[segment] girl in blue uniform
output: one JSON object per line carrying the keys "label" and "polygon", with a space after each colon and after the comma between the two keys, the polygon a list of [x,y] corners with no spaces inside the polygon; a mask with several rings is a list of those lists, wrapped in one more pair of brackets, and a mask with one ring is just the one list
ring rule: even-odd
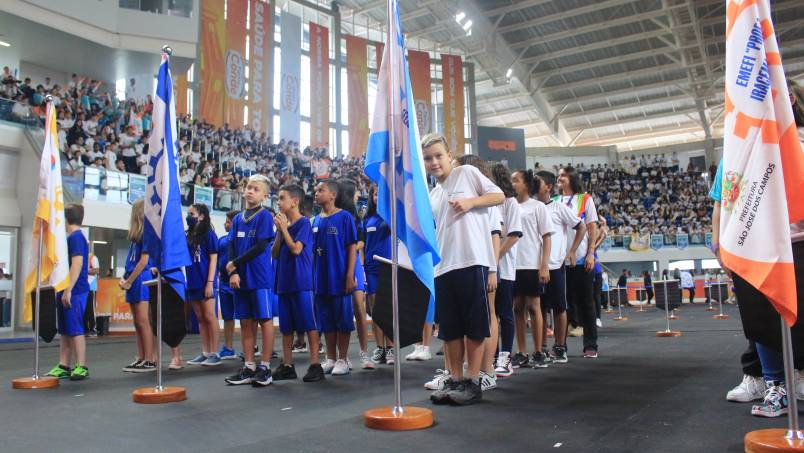
{"label": "girl in blue uniform", "polygon": [[221,364],[221,359],[217,352],[218,344],[218,321],[215,309],[215,303],[217,295],[217,281],[216,277],[218,246],[218,239],[211,224],[208,207],[200,202],[189,207],[186,219],[188,227],[186,234],[189,251],[192,263],[186,267],[187,287],[187,298],[198,320],[201,339],[201,354],[187,363],[193,365],[216,366]]}

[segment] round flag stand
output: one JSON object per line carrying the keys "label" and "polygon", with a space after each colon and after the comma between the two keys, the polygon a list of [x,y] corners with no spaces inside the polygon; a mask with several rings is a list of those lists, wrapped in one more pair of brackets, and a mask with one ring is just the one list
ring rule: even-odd
{"label": "round flag stand", "polygon": [[[638,295],[639,302],[637,312],[639,312],[641,313],[646,311],[644,307],[647,305],[647,298],[646,296],[646,301],[643,303],[641,299],[640,300]],[[639,288],[637,288],[637,293],[639,296]],[[645,291],[644,287],[642,290]]]}
{"label": "round flag stand", "polygon": [[718,273],[718,296],[719,314],[713,316],[714,319],[718,320],[722,320],[729,319],[729,315],[723,313],[723,309],[722,286],[720,281],[721,277]]}
{"label": "round flag stand", "polygon": [[618,308],[618,316],[613,318],[614,321],[627,321],[628,317],[623,316],[622,309],[622,305],[620,287],[617,287],[616,290],[617,294]]}
{"label": "round flag stand", "polygon": [[663,287],[664,299],[665,312],[666,324],[666,329],[663,331],[658,331],[656,334],[657,337],[661,337],[665,338],[670,337],[678,337],[682,336],[681,331],[675,331],[671,330],[670,325],[670,321],[671,319],[669,309],[669,301],[667,291],[667,281],[664,281]]}

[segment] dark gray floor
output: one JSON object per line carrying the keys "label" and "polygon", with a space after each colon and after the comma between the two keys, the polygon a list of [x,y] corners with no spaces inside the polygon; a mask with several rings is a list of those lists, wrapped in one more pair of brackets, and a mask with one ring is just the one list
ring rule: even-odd
{"label": "dark gray floor", "polygon": [[[683,338],[655,338],[655,330],[665,327],[662,313],[653,309],[643,314],[629,308],[630,321],[616,324],[607,314],[600,337],[601,355],[598,360],[581,359],[578,339],[570,339],[570,364],[538,370],[518,370],[513,377],[500,381],[500,388],[485,394],[483,403],[465,408],[433,407],[437,425],[427,430],[409,433],[376,432],[362,427],[362,411],[392,402],[392,369],[386,366],[373,372],[356,370],[349,377],[329,378],[323,383],[281,382],[264,389],[226,386],[222,379],[238,365],[232,361],[215,370],[192,368],[165,374],[166,383],[187,387],[189,399],[179,404],[153,406],[132,404],[130,391],[154,383],[154,375],[134,375],[120,372],[134,352],[133,338],[92,339],[89,344],[91,379],[80,383],[64,381],[58,389],[42,391],[10,390],[10,379],[30,374],[32,344],[0,345],[0,381],[5,382],[0,393],[0,452],[105,451],[170,452],[189,451],[436,451],[497,451],[632,452],[703,452],[742,451],[743,434],[752,429],[786,426],[786,419],[763,420],[750,416],[750,405],[725,402],[725,392],[740,381],[739,356],[745,345],[735,307],[727,307],[731,320],[716,321],[700,306],[685,306],[673,327],[683,331]],[[427,363],[403,363],[403,396],[405,403],[429,407],[428,392],[421,386],[441,363],[439,358]],[[42,370],[46,373],[58,355],[51,345],[42,351]],[[191,337],[185,342],[185,357],[194,352],[198,339]],[[296,364],[301,374],[307,367],[305,355]]]}

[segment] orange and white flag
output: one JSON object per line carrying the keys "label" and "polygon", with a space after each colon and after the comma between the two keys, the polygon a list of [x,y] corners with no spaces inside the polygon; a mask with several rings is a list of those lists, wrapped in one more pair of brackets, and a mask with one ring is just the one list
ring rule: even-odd
{"label": "orange and white flag", "polygon": [[720,252],[725,266],[742,277],[766,296],[789,326],[797,320],[797,295],[789,224],[804,220],[804,157],[797,133],[768,0],[727,0],[724,148],[720,232]]}
{"label": "orange and white flag", "polygon": [[[45,130],[45,140],[40,163],[37,207],[34,220],[32,246],[29,262],[29,271],[25,281],[25,293],[29,294],[36,286],[37,265],[39,264],[38,249],[39,237],[42,237],[41,273],[40,278],[41,286],[53,286],[57,292],[69,287],[69,265],[64,208],[56,113],[52,103],[48,103],[47,108]],[[31,306],[26,303],[23,316],[26,322],[31,321]]]}

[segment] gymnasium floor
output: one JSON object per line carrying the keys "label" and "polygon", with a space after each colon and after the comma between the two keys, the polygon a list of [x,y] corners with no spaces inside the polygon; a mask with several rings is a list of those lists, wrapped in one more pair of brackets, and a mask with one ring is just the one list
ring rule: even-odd
{"label": "gymnasium floor", "polygon": [[[655,338],[655,330],[664,328],[663,312],[651,309],[643,314],[629,308],[630,321],[619,323],[609,320],[615,315],[606,315],[600,335],[601,355],[597,360],[580,358],[580,339],[570,339],[570,364],[535,370],[519,370],[510,378],[500,380],[500,388],[484,394],[484,402],[470,407],[433,407],[422,385],[440,364],[440,357],[429,362],[402,362],[404,403],[433,408],[436,424],[428,430],[404,433],[377,432],[363,427],[361,413],[366,409],[391,403],[393,375],[389,365],[373,371],[355,370],[352,375],[314,384],[284,381],[261,389],[226,386],[222,379],[241,363],[231,361],[216,369],[186,368],[180,372],[165,372],[165,383],[187,387],[189,400],[171,405],[138,405],[131,402],[130,391],[153,383],[156,376],[121,373],[120,368],[131,360],[134,349],[133,338],[90,339],[89,348],[91,379],[80,383],[64,381],[58,389],[38,391],[10,390],[10,379],[30,375],[32,343],[0,345],[0,432],[0,452],[104,451],[160,452],[247,451],[495,451],[624,452],[741,452],[743,435],[751,429],[786,426],[786,419],[761,419],[750,416],[750,405],[725,402],[725,392],[741,380],[739,357],[746,344],[741,331],[736,307],[725,307],[732,319],[717,322],[700,306],[685,306],[673,327],[684,331],[682,338]],[[56,362],[55,342],[42,350],[43,374]],[[197,337],[190,337],[184,342],[185,359],[196,351]],[[296,369],[302,374],[307,366],[305,355],[299,355]]]}

